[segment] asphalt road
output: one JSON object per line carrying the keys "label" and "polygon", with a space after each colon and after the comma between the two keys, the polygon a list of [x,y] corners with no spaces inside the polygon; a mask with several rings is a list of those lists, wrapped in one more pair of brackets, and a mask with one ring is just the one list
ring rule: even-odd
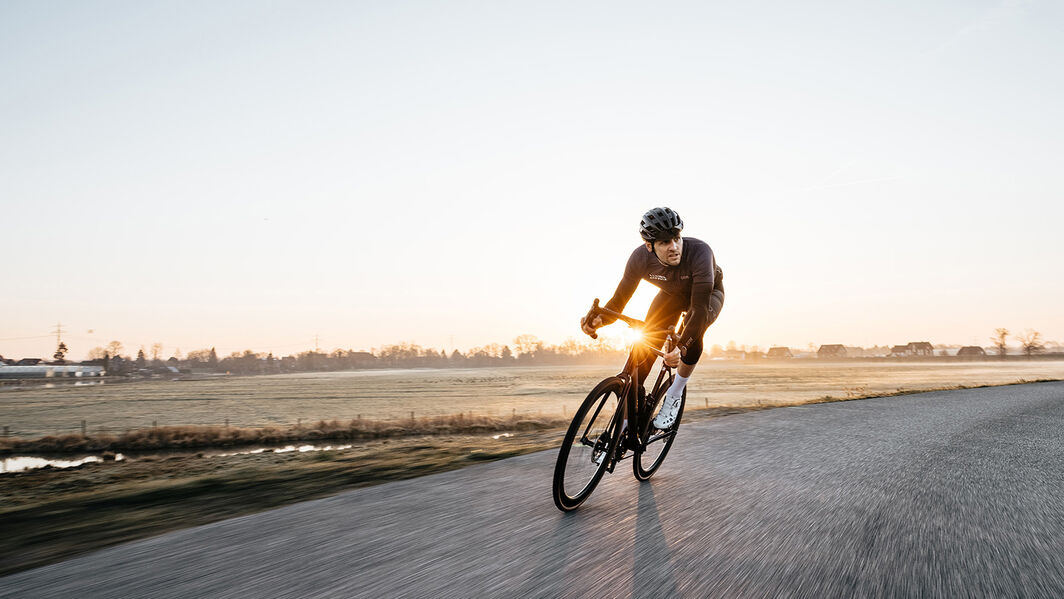
{"label": "asphalt road", "polygon": [[626,460],[577,513],[561,514],[550,499],[553,450],[407,481],[397,482],[164,535],[0,579],[0,597],[668,597],[1005,596],[1064,597],[1064,383],[1041,383],[769,410],[685,425],[666,463],[650,483],[637,483]]}

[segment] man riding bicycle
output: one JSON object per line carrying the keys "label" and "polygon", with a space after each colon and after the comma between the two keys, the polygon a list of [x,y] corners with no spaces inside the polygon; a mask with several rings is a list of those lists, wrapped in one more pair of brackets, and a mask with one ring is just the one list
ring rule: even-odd
{"label": "man riding bicycle", "polygon": [[[712,249],[703,241],[689,237],[680,237],[684,222],[676,212],[665,206],[646,211],[640,222],[640,234],[644,241],[629,257],[621,280],[613,296],[604,306],[613,312],[622,312],[641,280],[646,280],[661,290],[652,302],[645,319],[649,332],[673,328],[682,312],[688,313],[676,347],[666,347],[664,359],[669,366],[677,369],[675,379],[667,391],[661,408],[652,425],[659,429],[666,429],[675,422],[684,390],[703,351],[702,339],[706,330],[716,319],[723,305],[724,293],[721,268],[716,264]],[[598,328],[614,322],[612,317],[597,315],[589,322],[581,318],[582,331],[592,336]],[[639,359],[640,389],[656,356],[644,351]],[[664,334],[648,335],[647,341],[659,347],[665,340]]]}

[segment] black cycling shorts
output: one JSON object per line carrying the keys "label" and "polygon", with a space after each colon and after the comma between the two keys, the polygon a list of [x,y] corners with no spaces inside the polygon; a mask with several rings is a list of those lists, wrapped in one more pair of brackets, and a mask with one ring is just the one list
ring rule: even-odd
{"label": "black cycling shorts", "polygon": [[[687,365],[695,365],[703,352],[703,337],[707,329],[716,319],[722,308],[724,300],[723,283],[719,283],[710,296],[710,313],[707,319],[693,319],[689,316],[685,327],[695,326],[691,332],[693,339],[680,359]],[[689,302],[683,298],[659,292],[650,305],[645,320],[650,330],[674,328],[680,316],[689,306]],[[643,383],[656,357],[652,352],[635,352],[642,356],[639,365],[639,384]],[[645,338],[652,345],[659,348],[664,342],[664,335],[649,335]]]}

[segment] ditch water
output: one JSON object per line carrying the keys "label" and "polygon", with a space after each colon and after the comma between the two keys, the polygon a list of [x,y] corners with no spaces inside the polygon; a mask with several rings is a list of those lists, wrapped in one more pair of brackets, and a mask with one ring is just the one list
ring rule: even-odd
{"label": "ditch water", "polygon": [[64,455],[60,457],[50,456],[34,456],[28,455],[7,457],[0,460],[0,474],[20,472],[48,467],[59,469],[75,468],[84,464],[111,461],[121,461],[146,456],[189,456],[202,454],[204,458],[224,457],[240,455],[253,455],[267,453],[285,453],[296,452],[303,453],[319,451],[341,450],[350,449],[354,445],[305,445],[290,445],[271,447],[259,447],[245,450],[227,451],[172,452],[168,451],[123,454],[117,452],[113,458],[95,454],[85,454],[72,456]]}

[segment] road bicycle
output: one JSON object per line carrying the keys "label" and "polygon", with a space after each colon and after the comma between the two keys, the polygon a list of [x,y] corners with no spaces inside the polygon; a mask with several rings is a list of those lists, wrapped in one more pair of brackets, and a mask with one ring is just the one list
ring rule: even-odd
{"label": "road bicycle", "polygon": [[629,345],[627,362],[621,372],[600,382],[588,395],[576,412],[565,436],[557,458],[553,482],[553,499],[558,508],[564,512],[575,510],[589,497],[606,472],[612,473],[620,461],[631,456],[634,476],[641,481],[648,480],[660,467],[675,440],[686,400],[685,388],[675,422],[664,430],[655,428],[651,422],[656,410],[673,380],[673,369],[663,362],[651,392],[646,394],[639,381],[639,352],[651,352],[661,358],[665,353],[645,340],[665,334],[667,348],[675,346],[676,338],[673,329],[648,331],[646,323],[600,306],[597,297],[586,318],[588,323],[598,315],[610,316],[643,333],[641,338]]}

